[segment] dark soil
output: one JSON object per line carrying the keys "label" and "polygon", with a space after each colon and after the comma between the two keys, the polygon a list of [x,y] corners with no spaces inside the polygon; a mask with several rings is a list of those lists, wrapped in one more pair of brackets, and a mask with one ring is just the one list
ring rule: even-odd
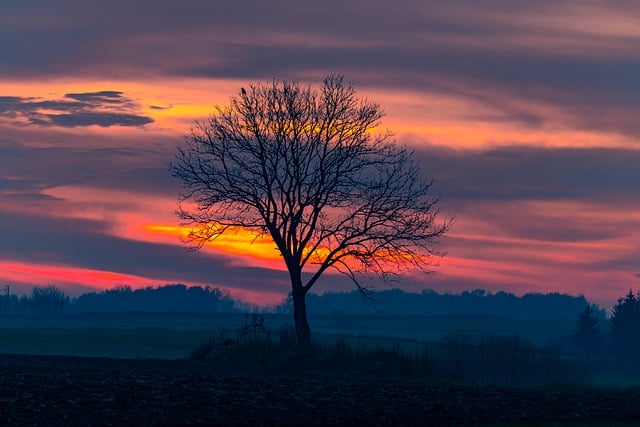
{"label": "dark soil", "polygon": [[413,384],[396,380],[390,381],[337,378],[329,376],[261,375],[246,376],[217,372],[210,362],[145,360],[128,360],[64,357],[0,355],[0,426],[126,426],[215,425],[430,425],[434,426],[498,424],[539,425],[545,423],[583,425],[606,421],[640,425],[640,389],[508,389],[504,388]]}

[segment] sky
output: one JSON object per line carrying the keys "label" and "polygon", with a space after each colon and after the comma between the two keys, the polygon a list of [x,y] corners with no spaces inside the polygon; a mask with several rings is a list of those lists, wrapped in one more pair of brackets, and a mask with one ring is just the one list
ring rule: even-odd
{"label": "sky", "polygon": [[[380,131],[392,130],[396,142],[414,149],[425,178],[434,180],[433,192],[442,196],[442,215],[456,217],[454,226],[440,248],[447,253],[433,273],[409,272],[401,288],[415,292],[427,288],[450,293],[481,288],[494,292],[557,292],[583,295],[607,309],[631,288],[640,290],[640,4],[635,1],[595,1],[399,0],[312,1],[204,0],[58,0],[3,0],[0,4],[0,282],[19,292],[28,292],[32,286],[56,285],[71,295],[127,284],[134,287],[179,283],[217,286],[250,303],[269,304],[282,300],[289,290],[288,276],[271,243],[249,245],[244,234],[231,235],[194,253],[182,244],[176,210],[180,184],[170,176],[167,165],[196,121],[205,119],[245,85],[283,79],[319,84],[328,73],[341,73],[360,95],[381,105],[386,114]],[[353,289],[340,275],[326,274],[315,292]]]}

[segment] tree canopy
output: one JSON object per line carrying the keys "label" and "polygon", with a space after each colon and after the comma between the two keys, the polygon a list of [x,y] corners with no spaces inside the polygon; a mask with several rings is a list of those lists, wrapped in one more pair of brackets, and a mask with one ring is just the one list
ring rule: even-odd
{"label": "tree canopy", "polygon": [[300,341],[308,341],[309,329],[306,319],[305,296],[327,269],[334,269],[349,277],[361,291],[365,292],[371,279],[390,280],[408,269],[429,270],[440,253],[436,248],[438,241],[450,229],[451,219],[440,219],[438,205],[440,198],[431,196],[432,183],[423,178],[413,152],[392,142],[389,132],[374,133],[384,114],[379,105],[357,96],[354,88],[339,75],[329,75],[319,89],[296,82],[274,80],[267,84],[253,84],[232,97],[228,106],[219,106],[207,122],[196,124],[191,135],[180,148],[170,170],[183,184],[179,214],[192,228],[190,239],[198,247],[230,230],[241,228],[251,230],[258,236],[269,234],[281,254],[291,279],[296,327]]}

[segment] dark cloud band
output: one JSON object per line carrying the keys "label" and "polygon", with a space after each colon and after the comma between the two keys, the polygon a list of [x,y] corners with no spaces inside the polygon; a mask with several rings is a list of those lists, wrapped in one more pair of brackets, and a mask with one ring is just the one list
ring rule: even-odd
{"label": "dark cloud band", "polygon": [[96,125],[103,127],[117,126],[138,127],[154,122],[151,118],[137,113],[138,105],[132,100],[124,96],[122,92],[112,91],[100,91],[102,92],[79,93],[66,94],[62,100],[43,100],[35,98],[27,98],[7,96],[0,96],[0,118],[5,118],[17,125],[27,123],[32,125],[43,126],[80,127]]}

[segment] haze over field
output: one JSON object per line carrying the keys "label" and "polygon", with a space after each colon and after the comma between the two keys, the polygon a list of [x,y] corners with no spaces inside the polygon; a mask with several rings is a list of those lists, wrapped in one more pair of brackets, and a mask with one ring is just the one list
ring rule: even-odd
{"label": "haze over field", "polygon": [[[318,84],[327,73],[338,72],[354,83],[358,94],[380,103],[387,114],[383,122],[398,142],[413,147],[421,159],[425,177],[435,180],[433,191],[443,195],[443,215],[456,215],[456,222],[441,248],[448,253],[433,275],[409,275],[405,289],[413,292],[426,288],[452,292],[475,289],[582,294],[608,309],[617,297],[640,286],[640,84],[640,5],[633,2],[574,1],[502,2],[490,1],[312,2],[274,1],[93,1],[77,0],[20,2],[13,0],[0,3],[0,282],[28,292],[32,285],[55,284],[72,294],[124,284],[135,287],[176,282],[219,286],[252,303],[273,303],[285,297],[291,284],[272,242],[260,240],[249,246],[246,234],[229,235],[196,253],[187,252],[178,237],[183,233],[174,214],[179,188],[165,166],[196,119],[201,121],[249,83],[288,78]],[[346,289],[350,284],[339,275],[326,275],[315,290]]]}

